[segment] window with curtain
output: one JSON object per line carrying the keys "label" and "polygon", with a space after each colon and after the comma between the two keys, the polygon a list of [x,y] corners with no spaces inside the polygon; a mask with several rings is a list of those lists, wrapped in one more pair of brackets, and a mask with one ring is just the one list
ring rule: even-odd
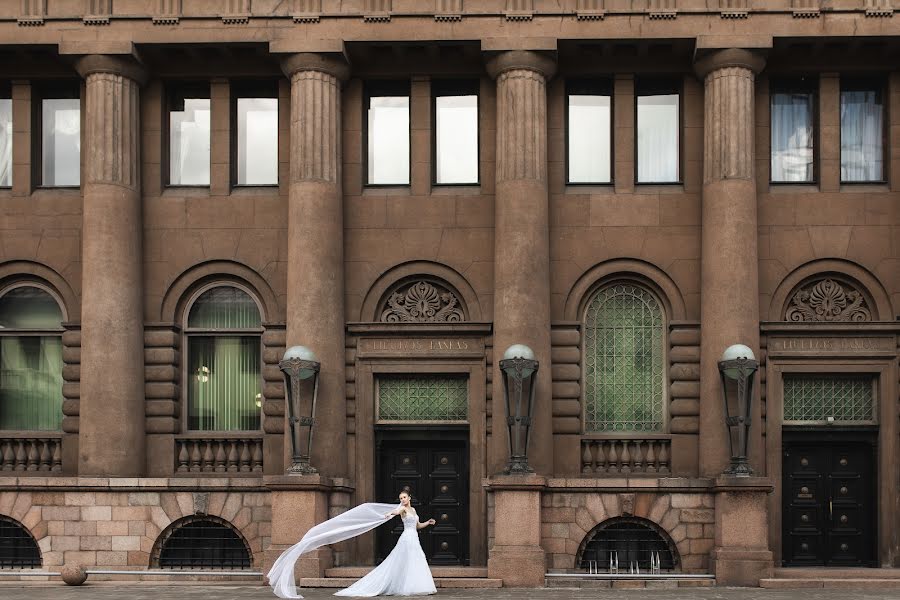
{"label": "window with curtain", "polygon": [[656,433],[664,430],[665,377],[664,370],[664,318],[660,303],[652,293],[643,287],[629,283],[616,283],[602,288],[592,296],[586,310],[584,320],[584,356],[585,432],[637,432]]}
{"label": "window with curtain", "polygon": [[11,91],[9,87],[0,82],[0,187],[12,187],[12,147],[13,137],[12,106]]}
{"label": "window with curtain", "polygon": [[884,115],[883,86],[880,82],[866,81],[842,80],[840,101],[841,137],[841,182],[884,182]]}
{"label": "window with curtain", "polygon": [[210,128],[211,108],[209,88],[208,84],[184,84],[172,87],[169,91],[169,184],[175,186],[187,185],[206,186],[210,185]]}
{"label": "window with curtain", "polygon": [[771,163],[770,180],[774,183],[811,183],[815,181],[814,130],[817,81],[808,77],[792,81],[776,81],[772,83],[771,104]]}
{"label": "window with curtain", "polygon": [[247,431],[260,429],[261,383],[261,370],[260,341],[262,329],[261,317],[257,304],[249,294],[237,287],[223,285],[206,290],[193,303],[189,311],[186,330],[187,352],[188,429],[202,431]]}
{"label": "window with curtain", "polygon": [[637,155],[636,182],[641,183],[675,183],[680,181],[680,85],[673,81],[640,81],[636,81]]}
{"label": "window with curtain", "polygon": [[434,156],[435,160],[434,181],[435,185],[475,184],[479,183],[478,110],[478,81],[432,81],[432,92],[434,123]]}
{"label": "window with curtain", "polygon": [[611,139],[612,115],[612,86],[610,81],[603,80],[568,81],[567,87],[567,181],[572,184],[589,183],[607,184],[611,183],[612,147]]}
{"label": "window with curtain", "polygon": [[408,80],[398,82],[377,82],[368,84],[366,89],[367,185],[408,185],[410,181],[410,88]]}
{"label": "window with curtain", "polygon": [[60,429],[62,418],[62,325],[63,316],[59,305],[50,293],[36,286],[22,285],[0,292],[0,430],[41,431],[55,431]]}
{"label": "window with curtain", "polygon": [[36,105],[40,107],[39,119],[41,168],[40,175],[41,185],[45,187],[72,187],[80,185],[81,106],[80,95],[80,84],[59,83],[34,86]]}
{"label": "window with curtain", "polygon": [[234,181],[238,185],[278,185],[278,109],[277,84],[273,82],[238,83],[231,86],[234,99],[233,111],[236,115],[237,137]]}

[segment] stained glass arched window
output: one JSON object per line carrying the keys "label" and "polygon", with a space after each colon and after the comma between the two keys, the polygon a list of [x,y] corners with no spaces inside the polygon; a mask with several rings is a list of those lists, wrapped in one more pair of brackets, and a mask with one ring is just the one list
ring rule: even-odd
{"label": "stained glass arched window", "polygon": [[60,430],[62,418],[62,324],[63,314],[56,299],[44,289],[31,285],[20,285],[0,292],[0,430],[39,431]]}
{"label": "stained glass arched window", "polygon": [[247,431],[260,429],[261,383],[261,366],[260,343],[262,323],[258,305],[248,293],[238,287],[224,285],[207,289],[194,300],[188,313],[186,331],[187,359],[188,428],[192,430],[211,431]]}
{"label": "stained glass arched window", "polygon": [[661,432],[664,427],[664,321],[662,308],[654,295],[644,288],[630,283],[616,283],[599,289],[590,300],[585,312],[584,341],[585,432]]}

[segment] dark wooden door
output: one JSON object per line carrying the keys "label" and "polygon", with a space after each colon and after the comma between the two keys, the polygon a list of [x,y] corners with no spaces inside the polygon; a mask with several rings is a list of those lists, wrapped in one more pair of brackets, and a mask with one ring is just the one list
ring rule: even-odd
{"label": "dark wooden door", "polygon": [[[434,430],[417,432],[409,431],[386,430],[378,433],[377,473],[378,479],[376,484],[379,501],[396,502],[399,492],[407,488],[412,495],[412,504],[422,522],[434,517],[437,525],[419,531],[420,542],[430,565],[468,565],[468,470],[467,435],[461,436],[459,432]],[[402,522],[396,517],[389,527],[378,528],[376,538],[376,561],[381,562],[393,548],[403,530]]]}
{"label": "dark wooden door", "polygon": [[842,439],[839,433],[816,439],[811,435],[795,434],[785,437],[783,472],[784,477],[783,504],[784,564],[788,566],[875,566],[876,516],[875,487],[875,439],[867,440],[851,434]]}

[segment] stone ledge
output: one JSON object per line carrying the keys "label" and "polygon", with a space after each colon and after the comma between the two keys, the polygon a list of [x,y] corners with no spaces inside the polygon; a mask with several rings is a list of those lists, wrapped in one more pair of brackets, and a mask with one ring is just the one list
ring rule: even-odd
{"label": "stone ledge", "polygon": [[240,477],[215,477],[205,478],[201,477],[179,478],[105,478],[83,477],[29,477],[0,477],[0,491],[87,491],[128,492],[196,490],[215,491],[221,490],[270,491],[264,484],[264,478],[258,476]]}
{"label": "stone ledge", "polygon": [[561,491],[584,492],[600,491],[605,492],[628,491],[636,491],[652,493],[666,493],[683,492],[708,493],[714,488],[714,480],[706,478],[655,477],[639,477],[580,478],[548,478],[546,485],[547,490],[555,492]]}

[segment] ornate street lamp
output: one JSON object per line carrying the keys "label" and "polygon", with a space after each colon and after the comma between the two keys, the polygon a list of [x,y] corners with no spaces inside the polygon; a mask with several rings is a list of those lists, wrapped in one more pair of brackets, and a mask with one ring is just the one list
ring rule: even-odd
{"label": "ornate street lamp", "polygon": [[[290,428],[292,451],[292,464],[286,471],[291,474],[314,474],[318,472],[310,463],[310,457],[315,419],[315,412],[319,380],[320,364],[311,350],[303,346],[289,347],[278,365],[284,375],[286,398],[289,413],[288,420]],[[308,402],[302,402],[303,389],[310,390],[312,395]],[[303,409],[308,406],[308,415]]]}
{"label": "ornate street lamp", "polygon": [[503,474],[522,474],[535,472],[527,463],[527,450],[531,426],[535,392],[535,382],[539,364],[530,348],[524,345],[514,344],[506,350],[499,364],[503,380],[507,411],[507,424],[509,435],[509,461]]}
{"label": "ornate street lamp", "polygon": [[[749,431],[751,424],[751,409],[753,397],[753,380],[759,364],[750,348],[740,343],[727,347],[718,363],[718,367],[722,381],[722,391],[725,419],[728,435],[731,458],[730,463],[723,473],[730,476],[749,477],[754,473],[748,462]],[[729,403],[729,388],[735,388],[734,403]],[[737,448],[734,441],[736,436]]]}

